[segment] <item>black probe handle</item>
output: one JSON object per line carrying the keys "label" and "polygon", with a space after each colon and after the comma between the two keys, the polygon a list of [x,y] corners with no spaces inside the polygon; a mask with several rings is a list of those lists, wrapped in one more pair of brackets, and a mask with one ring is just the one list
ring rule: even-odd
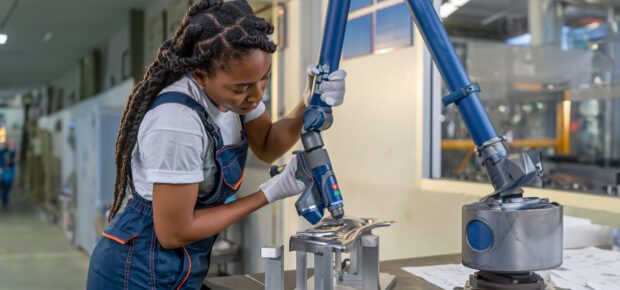
{"label": "black probe handle", "polygon": [[270,176],[273,177],[279,174],[284,170],[285,166],[285,165],[280,166],[274,165],[270,167]]}

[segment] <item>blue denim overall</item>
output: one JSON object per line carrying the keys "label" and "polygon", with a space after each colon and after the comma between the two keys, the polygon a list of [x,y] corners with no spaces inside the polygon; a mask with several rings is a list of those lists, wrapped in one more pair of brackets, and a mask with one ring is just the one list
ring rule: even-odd
{"label": "blue denim overall", "polygon": [[[186,245],[181,248],[170,250],[163,249],[157,240],[154,229],[152,203],[137,194],[130,182],[132,194],[122,213],[118,214],[104,230],[91,256],[87,285],[87,290],[138,289],[201,289],[202,283],[208,271],[212,247],[218,235]],[[220,132],[208,117],[206,110],[192,98],[182,93],[171,92],[159,95],[150,109],[166,103],[174,103],[186,105],[196,111],[202,120],[211,142],[215,142],[215,155],[217,170],[215,188],[208,194],[200,193],[195,209],[205,208],[221,204],[227,199],[235,194],[242,182],[248,147],[245,133],[242,129],[242,143],[224,146]]]}

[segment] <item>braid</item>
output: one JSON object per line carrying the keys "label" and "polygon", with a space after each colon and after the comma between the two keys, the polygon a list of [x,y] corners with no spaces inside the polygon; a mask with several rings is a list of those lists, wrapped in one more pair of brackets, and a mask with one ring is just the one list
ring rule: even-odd
{"label": "braid", "polygon": [[253,49],[258,49],[270,53],[275,52],[276,46],[268,37],[273,31],[273,26],[261,18],[255,16],[249,4],[243,0],[229,1],[225,2],[221,0],[203,0],[190,7],[179,28],[171,40],[165,41],[160,47],[154,61],[150,64],[144,77],[135,87],[131,93],[121,120],[121,124],[117,138],[115,151],[116,163],[116,177],[114,197],[109,216],[110,222],[120,209],[127,194],[127,188],[131,179],[131,158],[137,139],[140,124],[156,97],[163,89],[179,79],[185,74],[196,69],[203,69],[208,75],[213,76],[217,70],[227,70],[230,60],[237,60],[246,55]]}
{"label": "braid", "polygon": [[221,0],[204,0],[198,3],[197,3],[191,7],[190,8],[188,12],[188,16],[191,17],[195,15],[211,9],[212,10],[220,7],[223,3]]}

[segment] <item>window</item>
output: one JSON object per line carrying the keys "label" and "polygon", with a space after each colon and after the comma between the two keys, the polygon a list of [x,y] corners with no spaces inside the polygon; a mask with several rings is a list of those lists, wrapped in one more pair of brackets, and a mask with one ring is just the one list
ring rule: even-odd
{"label": "window", "polygon": [[[343,58],[348,58],[371,54],[375,52],[384,52],[397,47],[411,46],[413,43],[413,22],[408,8],[403,1],[395,0],[386,1],[384,0],[368,0],[364,1],[353,1],[351,5],[350,13],[345,36],[343,54]],[[368,7],[367,9],[357,10],[361,7]]]}
{"label": "window", "polygon": [[372,52],[371,25],[371,15],[368,15],[348,21],[345,36],[343,48],[343,54],[347,57],[353,57],[368,54]]}
{"label": "window", "polygon": [[370,5],[372,4],[372,0],[351,0],[350,9],[350,11],[356,10]]}
{"label": "window", "polygon": [[376,16],[375,49],[375,50],[379,50],[412,45],[413,36],[411,15],[406,4],[403,3],[377,11]]}
{"label": "window", "polygon": [[[505,137],[511,153],[523,152],[541,154],[544,176],[533,186],[619,196],[620,190],[620,93],[620,43],[612,27],[617,26],[618,19],[605,17],[606,7],[589,5],[544,6],[536,1],[512,1],[509,11],[492,0],[479,0],[476,5],[487,7],[489,11],[478,9],[472,4],[465,4],[443,20],[459,56],[473,82],[478,82],[482,89],[480,96],[487,112],[499,135]],[[487,182],[486,172],[476,160],[473,142],[455,105],[439,109],[433,118],[441,141],[440,160],[431,160],[432,177]],[[540,9],[558,9],[553,13],[527,14],[533,10],[527,5],[541,5]],[[445,86],[432,97],[435,101],[449,93]],[[569,17],[550,19],[567,13],[574,13]],[[527,27],[532,23],[539,23],[546,27]],[[546,18],[531,22],[530,17]]]}

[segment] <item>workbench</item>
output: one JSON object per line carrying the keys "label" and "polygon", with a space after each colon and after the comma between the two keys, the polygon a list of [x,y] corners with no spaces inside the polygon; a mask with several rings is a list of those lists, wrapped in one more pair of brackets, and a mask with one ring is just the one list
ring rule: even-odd
{"label": "workbench", "polygon": [[[403,267],[416,266],[426,266],[444,264],[456,264],[461,263],[461,258],[460,254],[451,254],[453,255],[432,256],[428,257],[401,259],[381,262],[380,265],[381,272],[391,274],[396,276],[395,290],[439,290],[442,289],[420,278],[402,270]],[[210,288],[204,288],[202,289],[223,290],[233,289],[238,290],[255,290],[264,289],[264,274],[248,274],[246,275],[237,275],[233,276],[206,278],[205,285]],[[290,290],[295,288],[295,270],[285,271],[285,290]],[[312,277],[312,269],[310,269],[308,277]]]}

